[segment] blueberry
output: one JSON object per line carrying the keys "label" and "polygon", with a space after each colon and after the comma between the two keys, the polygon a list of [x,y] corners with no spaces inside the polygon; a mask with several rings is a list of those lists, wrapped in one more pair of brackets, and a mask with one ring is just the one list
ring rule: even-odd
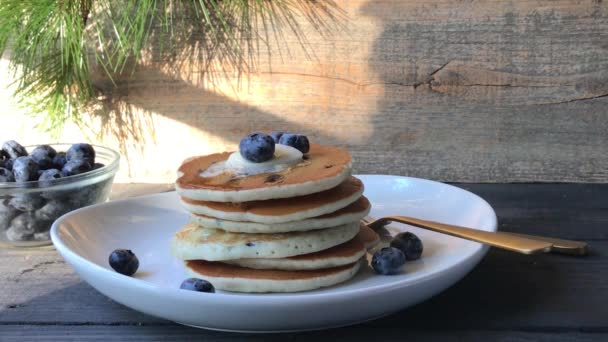
{"label": "blueberry", "polygon": [[69,205],[64,201],[53,200],[49,200],[47,203],[35,212],[35,217],[40,220],[53,221],[63,214],[67,213],[70,209]]}
{"label": "blueberry", "polygon": [[398,273],[406,261],[405,256],[402,251],[396,248],[390,247],[386,247],[374,253],[371,264],[372,267],[376,273],[385,275],[389,275]]}
{"label": "blueberry", "polygon": [[74,191],[70,194],[69,203],[74,209],[90,205],[96,203],[100,200],[100,197],[104,195],[102,190],[104,189],[103,185],[106,183],[100,184],[94,184],[86,186],[80,189]]}
{"label": "blueberry", "polygon": [[82,143],[72,145],[67,151],[66,154],[66,158],[67,162],[74,160],[84,160],[88,161],[91,166],[95,163],[95,150],[90,144]]}
{"label": "blueberry", "polygon": [[11,241],[27,241],[33,239],[33,234],[34,236],[33,230],[32,232],[26,231],[20,228],[11,225],[6,231],[5,233],[7,238]]}
{"label": "blueberry", "polygon": [[[67,202],[73,197],[75,191],[79,191],[78,189],[68,188],[67,189],[58,189],[46,190],[41,193],[41,197],[45,198],[49,200],[56,200],[61,199]],[[50,184],[51,181],[44,181],[40,183],[40,187],[46,187],[54,184]],[[63,178],[63,172],[62,175]]]}
{"label": "blueberry", "polygon": [[117,272],[124,275],[130,276],[134,274],[137,270],[139,266],[139,261],[135,254],[131,250],[121,249],[115,249],[110,255],[108,260],[111,267]]}
{"label": "blueberry", "polygon": [[271,136],[275,142],[275,143],[279,143],[281,136],[286,133],[285,132],[275,131],[274,130],[271,134]]}
{"label": "blueberry", "polygon": [[400,250],[405,254],[406,260],[416,260],[420,258],[423,251],[423,246],[422,242],[414,233],[407,232],[397,234],[391,241],[390,246],[396,248]]}
{"label": "blueberry", "polygon": [[40,185],[43,187],[47,187],[52,185],[53,181],[57,179],[62,178],[62,174],[60,170],[56,169],[47,169],[49,170],[44,170],[40,175],[38,179],[40,181]]}
{"label": "blueberry", "polygon": [[4,164],[4,168],[9,169],[7,170],[12,170],[15,160],[16,159],[7,159],[9,160],[5,160]]}
{"label": "blueberry", "polygon": [[272,137],[266,134],[260,133],[253,133],[244,138],[240,141],[239,148],[241,156],[250,161],[258,163],[272,159],[275,151],[275,143]]}
{"label": "blueberry", "polygon": [[66,153],[64,152],[58,152],[53,159],[53,167],[57,169],[62,169],[63,167],[66,163]]}
{"label": "blueberry", "polygon": [[10,140],[5,142],[4,142],[2,146],[2,149],[11,159],[15,159],[19,157],[26,156],[28,155],[27,150],[21,145],[15,141],[14,140]]}
{"label": "blueberry", "polygon": [[91,165],[87,160],[81,159],[72,159],[67,162],[62,169],[62,171],[63,175],[68,176],[75,175],[87,172],[91,170]]}
{"label": "blueberry", "polygon": [[53,167],[53,159],[57,153],[54,148],[48,145],[40,145],[33,149],[30,155],[34,161],[38,164],[39,168],[43,170],[49,169]]}
{"label": "blueberry", "polygon": [[28,156],[22,156],[15,159],[12,170],[15,178],[16,182],[24,182],[36,180],[38,177],[38,172],[39,168],[32,158]]}
{"label": "blueberry", "polygon": [[49,231],[43,231],[45,232],[40,232],[34,233],[33,238],[34,240],[39,241],[49,241],[51,240]]}
{"label": "blueberry", "polygon": [[19,194],[13,196],[8,203],[11,206],[17,210],[22,211],[32,211],[40,208],[45,205],[46,201],[37,194]]}
{"label": "blueberry", "polygon": [[303,153],[308,153],[310,149],[309,139],[304,135],[294,134],[288,133],[284,133],[281,137],[279,143],[285,145],[293,147],[299,150]]}
{"label": "blueberry", "polygon": [[209,282],[205,280],[197,278],[188,278],[183,281],[180,286],[180,289],[189,290],[199,292],[214,293],[215,289],[213,285]]}
{"label": "blueberry", "polygon": [[[12,241],[19,240],[28,240],[32,238],[34,233],[38,231],[42,231],[45,226],[43,222],[37,220],[32,212],[25,212],[17,216],[11,221],[9,229],[13,237]],[[7,237],[9,233],[7,229]]]}
{"label": "blueberry", "polygon": [[0,229],[4,230],[8,228],[10,223],[14,217],[16,217],[20,212],[8,205],[8,201],[0,200]]}
{"label": "blueberry", "polygon": [[9,170],[5,168],[1,167],[0,168],[0,183],[5,182],[14,182],[15,180],[13,173]]}

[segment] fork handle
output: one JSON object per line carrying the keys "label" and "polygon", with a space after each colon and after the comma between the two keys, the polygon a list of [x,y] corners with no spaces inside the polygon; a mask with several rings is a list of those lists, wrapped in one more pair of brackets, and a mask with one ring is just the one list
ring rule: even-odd
{"label": "fork handle", "polygon": [[550,252],[552,247],[552,243],[544,241],[501,232],[490,232],[469,228],[452,225],[403,216],[387,216],[377,220],[373,225],[385,225],[393,221],[411,225],[469,240],[478,242],[500,248],[525,254],[534,254],[544,252]]}

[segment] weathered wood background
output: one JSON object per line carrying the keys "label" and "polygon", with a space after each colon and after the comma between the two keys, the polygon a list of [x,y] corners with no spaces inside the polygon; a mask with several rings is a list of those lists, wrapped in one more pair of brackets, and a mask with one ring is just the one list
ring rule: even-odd
{"label": "weathered wood background", "polygon": [[[332,10],[339,18],[331,35],[317,33],[308,20],[302,17],[300,31],[308,38],[303,47],[295,35],[284,29],[283,45],[260,46],[257,63],[239,82],[236,76],[213,81],[196,66],[149,62],[138,67],[132,77],[119,79],[118,88],[106,93],[106,102],[124,114],[120,119],[103,107],[92,113],[94,126],[102,124],[100,142],[121,148],[126,158],[119,179],[141,181],[173,181],[175,167],[187,156],[234,148],[242,136],[253,130],[281,129],[306,133],[316,142],[344,145],[354,152],[356,172],[401,174],[445,181],[476,182],[546,181],[608,182],[608,3],[600,1],[470,1],[336,0]],[[0,91],[0,115],[2,135],[33,143],[49,138],[32,130],[34,121],[11,103],[9,90]],[[59,140],[74,140],[86,138],[75,128],[70,126]],[[6,85],[10,77],[1,77]],[[6,74],[6,60],[1,65]],[[107,84],[100,78],[97,85]]]}

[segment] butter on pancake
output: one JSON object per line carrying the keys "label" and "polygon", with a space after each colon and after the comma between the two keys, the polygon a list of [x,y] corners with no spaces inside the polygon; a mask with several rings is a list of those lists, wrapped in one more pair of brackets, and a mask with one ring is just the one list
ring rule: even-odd
{"label": "butter on pancake", "polygon": [[238,203],[231,203],[199,201],[181,197],[182,205],[192,213],[204,215],[227,220],[255,222],[269,224],[281,223],[301,220],[330,213],[345,207],[359,199],[364,191],[363,183],[358,179],[351,176],[339,185],[331,189],[316,193],[297,197]]}
{"label": "butter on pancake", "polygon": [[360,268],[360,262],[329,268],[317,270],[300,270],[296,271],[278,270],[264,270],[247,268],[220,262],[213,262],[201,260],[185,261],[185,266],[188,272],[192,276],[205,279],[211,282],[216,289],[238,292],[294,292],[305,291],[333,285],[343,282],[353,277]]}
{"label": "butter on pancake", "polygon": [[265,234],[231,233],[218,229],[203,228],[191,222],[185,225],[182,229],[175,233],[170,243],[170,251],[176,257],[182,260],[195,260],[200,259],[213,261],[222,260],[231,260],[245,258],[280,258],[315,252],[330,248],[345,242],[357,235],[360,229],[358,221],[340,226],[311,231],[285,233]]}
{"label": "butter on pancake", "polygon": [[349,264],[356,262],[364,256],[369,243],[373,243],[375,232],[366,226],[361,224],[360,230],[356,237],[346,242],[328,249],[313,253],[284,258],[258,258],[231,260],[223,262],[244,267],[256,269],[298,270],[305,270],[329,268]]}
{"label": "butter on pancake", "polygon": [[333,146],[312,144],[309,152],[301,162],[291,165],[280,171],[271,173],[263,173],[245,176],[225,172],[208,177],[201,176],[205,171],[214,164],[226,161],[231,153],[227,152],[189,158],[179,168],[176,183],[176,191],[183,197],[195,200],[221,202],[241,202],[301,196],[323,191],[334,187],[343,182],[351,173],[351,156],[349,152],[341,148]]}
{"label": "butter on pancake", "polygon": [[336,226],[352,222],[356,222],[362,219],[369,213],[371,206],[369,200],[362,195],[359,199],[345,207],[334,212],[301,220],[281,223],[269,224],[245,221],[236,221],[228,220],[197,214],[191,214],[191,221],[204,227],[209,228],[216,228],[231,232],[254,233],[273,233],[312,230]]}

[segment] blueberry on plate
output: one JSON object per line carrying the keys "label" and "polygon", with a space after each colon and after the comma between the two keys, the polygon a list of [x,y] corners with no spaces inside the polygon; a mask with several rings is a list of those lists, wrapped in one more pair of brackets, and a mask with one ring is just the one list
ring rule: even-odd
{"label": "blueberry on plate", "polygon": [[308,153],[310,149],[309,139],[304,135],[294,134],[288,133],[284,133],[279,140],[279,144],[286,145],[293,147],[297,149],[303,153]]}
{"label": "blueberry on plate", "polygon": [[117,272],[124,275],[130,276],[134,274],[137,270],[139,266],[139,261],[137,257],[131,250],[123,249],[115,249],[110,255],[108,260],[111,267]]}
{"label": "blueberry on plate", "polygon": [[275,150],[275,143],[272,137],[263,133],[252,133],[241,140],[239,146],[239,150],[242,157],[253,162],[259,163],[267,161],[273,158]]}
{"label": "blueberry on plate", "polygon": [[80,159],[71,159],[73,160],[68,160],[62,169],[63,176],[70,176],[80,174],[87,172],[91,170],[91,165],[88,160]]}
{"label": "blueberry on plate", "polygon": [[197,278],[188,278],[183,281],[180,286],[180,289],[189,290],[199,292],[214,293],[215,289],[213,285],[209,282],[205,280]]}
{"label": "blueberry on plate", "polygon": [[27,156],[22,156],[15,159],[12,169],[13,174],[16,182],[22,182],[33,181],[38,179],[38,175],[39,167],[31,157]]}
{"label": "blueberry on plate", "polygon": [[397,234],[391,241],[390,246],[396,248],[400,250],[405,254],[406,260],[416,260],[420,258],[422,254],[423,250],[423,245],[421,240],[414,234],[410,232],[405,232]]}
{"label": "blueberry on plate", "polygon": [[66,153],[64,152],[58,152],[53,159],[53,167],[57,169],[61,170],[66,163]]}
{"label": "blueberry on plate", "polygon": [[5,182],[14,182],[15,180],[13,173],[8,169],[1,167],[0,168],[0,183]]}
{"label": "blueberry on plate", "polygon": [[374,271],[379,274],[386,275],[390,275],[395,274],[399,272],[406,261],[405,256],[402,251],[396,248],[390,247],[386,247],[374,253],[372,260],[371,265]]}
{"label": "blueberry on plate", "polygon": [[30,155],[34,161],[38,164],[40,169],[44,170],[49,169],[53,167],[53,159],[57,154],[56,150],[52,147],[48,145],[40,145],[35,148],[31,151]]}
{"label": "blueberry on plate", "polygon": [[279,143],[281,136],[286,133],[285,132],[277,131],[273,131],[271,134],[271,136],[275,142],[275,143]]}
{"label": "blueberry on plate", "polygon": [[83,160],[88,161],[91,166],[95,163],[95,151],[92,145],[85,143],[73,144],[67,151],[66,154],[66,161],[68,162],[74,160]]}
{"label": "blueberry on plate", "polygon": [[21,145],[17,142],[13,140],[10,140],[3,143],[2,148],[2,149],[6,155],[7,154],[11,159],[15,159],[19,157],[26,156],[28,155],[27,150]]}

